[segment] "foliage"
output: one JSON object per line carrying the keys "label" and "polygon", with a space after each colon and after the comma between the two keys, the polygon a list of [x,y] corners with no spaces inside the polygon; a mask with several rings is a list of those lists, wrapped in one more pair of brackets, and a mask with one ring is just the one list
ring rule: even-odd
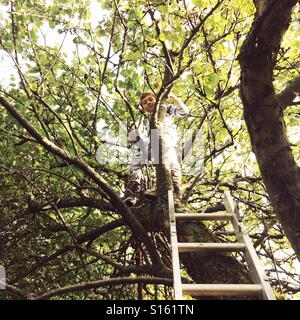
{"label": "foliage", "polygon": [[[104,177],[120,196],[124,188],[127,167],[115,161],[100,167],[94,157],[101,141],[97,137],[97,122],[101,119],[105,124],[105,129],[117,133],[120,120],[126,120],[130,125],[140,114],[136,107],[141,92],[152,90],[158,92],[162,85],[165,66],[164,44],[172,55],[177,53],[173,68],[179,75],[171,91],[186,102],[193,116],[179,121],[178,127],[183,136],[187,129],[201,128],[204,142],[204,170],[196,176],[184,175],[184,181],[189,195],[187,202],[197,211],[221,204],[223,191],[230,189],[244,216],[244,223],[267,270],[273,287],[281,298],[297,298],[300,281],[294,268],[298,265],[271,206],[253,154],[244,122],[241,102],[238,94],[239,76],[238,53],[250,27],[256,9],[250,1],[232,0],[155,1],[135,0],[93,1],[85,0],[75,1],[11,0],[1,2],[0,48],[4,73],[1,77],[0,90],[34,126],[41,133],[51,141],[84,160]],[[16,287],[38,295],[55,288],[123,275],[115,264],[130,266],[143,263],[148,257],[136,243],[131,231],[122,224],[82,243],[77,240],[91,231],[120,220],[113,207],[108,207],[105,194],[77,168],[63,161],[29,138],[29,134],[5,112],[0,113],[1,144],[0,183],[1,201],[0,238],[1,242],[0,261],[6,267],[10,283]],[[297,74],[299,67],[298,39],[300,35],[295,12],[295,16],[285,37],[274,75],[276,89],[280,92]],[[137,299],[139,285],[127,284],[114,287],[65,294],[62,298],[83,299]],[[300,162],[297,105],[286,109],[285,119],[296,159]],[[169,297],[166,287],[144,285],[144,298],[148,299]],[[167,242],[163,235],[152,233],[152,239],[158,248]],[[8,299],[17,298],[16,292],[0,292],[1,297]],[[212,230],[226,228],[221,225],[211,225]],[[13,72],[5,66],[12,63],[15,67]]]}

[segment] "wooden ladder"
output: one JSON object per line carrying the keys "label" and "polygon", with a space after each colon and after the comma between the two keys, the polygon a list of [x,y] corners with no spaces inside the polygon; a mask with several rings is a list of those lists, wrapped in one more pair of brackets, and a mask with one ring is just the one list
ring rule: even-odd
{"label": "wooden ladder", "polygon": [[[170,189],[168,194],[169,202],[170,238],[172,257],[174,296],[175,300],[183,300],[183,295],[204,296],[209,296],[213,297],[222,296],[248,296],[246,295],[256,296],[263,300],[276,300],[271,287],[261,266],[257,255],[249,237],[242,229],[241,220],[238,209],[233,200],[229,191],[224,191],[224,205],[227,212],[217,213],[175,213],[174,201],[173,197],[173,193]],[[179,252],[194,252],[209,251],[218,253],[223,252],[243,252],[249,271],[250,276],[253,284],[181,284]],[[234,232],[231,234],[236,236],[237,243],[178,243],[176,227],[176,221],[219,221],[231,221]]]}

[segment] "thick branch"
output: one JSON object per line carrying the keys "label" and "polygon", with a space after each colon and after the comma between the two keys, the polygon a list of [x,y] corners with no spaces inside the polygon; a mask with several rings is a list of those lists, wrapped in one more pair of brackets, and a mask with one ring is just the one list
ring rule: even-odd
{"label": "thick branch", "polygon": [[85,291],[98,288],[100,287],[116,285],[125,284],[135,284],[139,283],[148,284],[162,284],[172,286],[174,280],[166,278],[160,278],[138,277],[134,278],[126,277],[122,277],[124,278],[119,278],[103,280],[95,281],[87,283],[78,284],[78,285],[69,286],[49,291],[38,297],[34,300],[43,300],[48,299],[51,297],[60,295],[73,292]]}
{"label": "thick branch", "polygon": [[12,292],[22,298],[26,300],[30,300],[34,298],[34,294],[31,293],[21,289],[17,288],[14,286],[7,284],[5,286],[7,290],[11,291]]}
{"label": "thick branch", "polygon": [[81,159],[72,155],[66,151],[52,143],[51,141],[41,135],[31,124],[27,119],[22,116],[14,106],[10,104],[7,100],[0,96],[0,102],[5,108],[44,148],[53,154],[73,165],[79,169],[88,177],[98,185],[106,194],[112,204],[131,229],[133,233],[144,242],[154,264],[159,268],[163,266],[159,256],[154,246],[143,227],[133,214],[109,185],[98,173]]}
{"label": "thick branch", "polygon": [[[257,14],[247,38],[242,47],[239,59],[241,67],[241,95],[244,107],[244,117],[261,173],[273,206],[287,236],[300,260],[300,177],[298,167],[292,153],[290,144],[288,140],[281,106],[275,94],[273,83],[273,71],[276,61],[276,57],[284,34],[289,24],[293,7],[297,4],[297,0],[271,0],[258,2],[258,6],[261,10]],[[260,4],[264,4],[263,10]]]}
{"label": "thick branch", "polygon": [[300,96],[300,77],[294,79],[288,86],[277,95],[279,102],[283,109],[284,109],[291,105],[294,100],[297,96]]}

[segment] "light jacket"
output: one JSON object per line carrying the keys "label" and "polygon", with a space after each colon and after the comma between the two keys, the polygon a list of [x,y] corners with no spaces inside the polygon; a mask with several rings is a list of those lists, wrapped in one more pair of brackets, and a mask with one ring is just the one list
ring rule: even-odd
{"label": "light jacket", "polygon": [[[177,145],[178,139],[178,135],[176,127],[172,118],[176,117],[181,118],[187,116],[189,113],[187,108],[185,104],[181,101],[175,100],[174,105],[170,104],[163,103],[163,105],[166,109],[166,113],[164,121],[162,125],[162,130],[165,142],[168,147],[173,147]],[[128,141],[134,143],[139,142],[147,146],[149,145],[150,141],[150,122],[148,118],[144,117],[135,123],[135,128],[131,130],[129,134]]]}

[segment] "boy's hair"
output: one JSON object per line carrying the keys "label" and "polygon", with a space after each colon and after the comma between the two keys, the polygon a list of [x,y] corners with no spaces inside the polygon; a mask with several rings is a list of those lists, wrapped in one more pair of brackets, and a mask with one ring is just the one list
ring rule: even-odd
{"label": "boy's hair", "polygon": [[152,92],[145,92],[141,94],[140,101],[142,101],[146,96],[150,95],[154,97],[156,100],[156,95]]}

